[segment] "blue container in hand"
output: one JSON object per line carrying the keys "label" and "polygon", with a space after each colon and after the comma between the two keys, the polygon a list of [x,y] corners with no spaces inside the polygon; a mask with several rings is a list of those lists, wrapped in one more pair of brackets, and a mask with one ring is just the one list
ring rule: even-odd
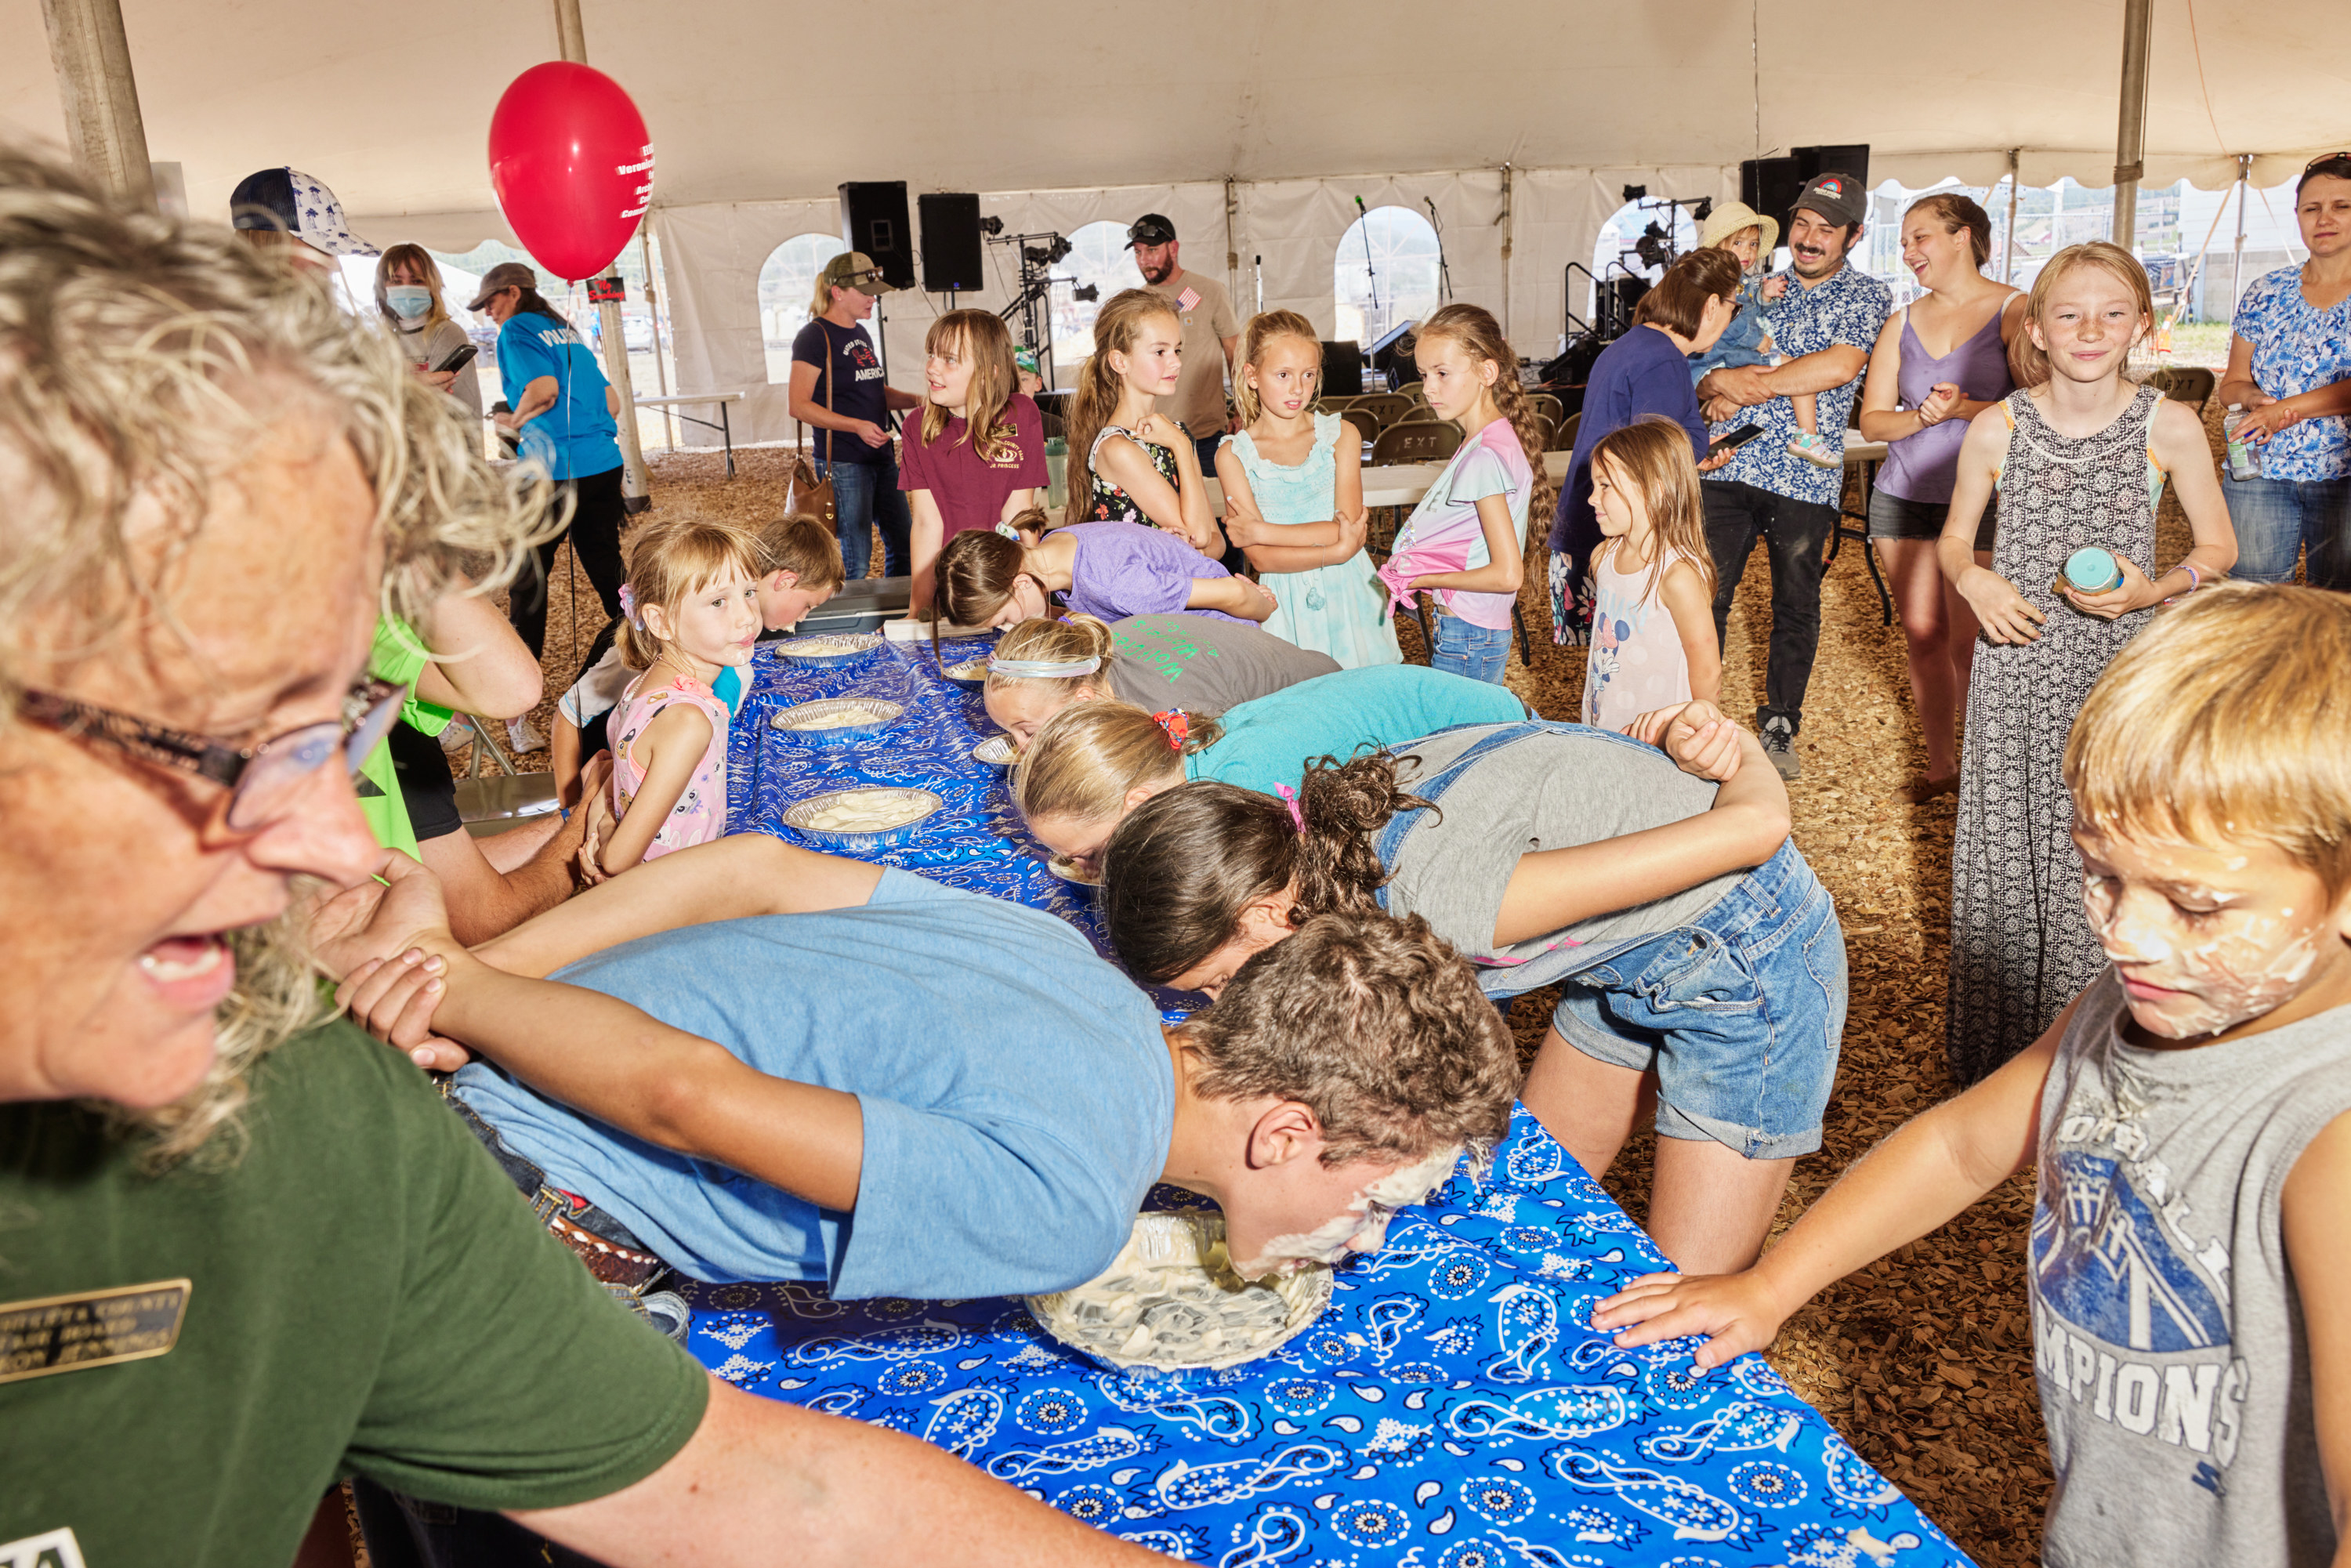
{"label": "blue container in hand", "polygon": [[2124,580],[2118,562],[2113,554],[2101,548],[2088,547],[2077,550],[2069,557],[2064,569],[2064,580],[2079,594],[2101,594],[2120,587]]}

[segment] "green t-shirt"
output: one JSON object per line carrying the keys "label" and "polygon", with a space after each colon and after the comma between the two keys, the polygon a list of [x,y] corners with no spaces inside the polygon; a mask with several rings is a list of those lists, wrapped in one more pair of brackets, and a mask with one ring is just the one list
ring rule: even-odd
{"label": "green t-shirt", "polygon": [[1363,747],[1389,748],[1457,725],[1515,722],[1527,716],[1523,703],[1502,686],[1408,664],[1349,670],[1308,680],[1227,711],[1221,720],[1225,734],[1217,743],[1186,758],[1186,779],[1213,779],[1270,794],[1279,783],[1296,787],[1308,763],[1327,755],[1344,762]]}
{"label": "green t-shirt", "polygon": [[[59,1103],[0,1104],[0,1543],[69,1531],[89,1565],[287,1563],[324,1490],[353,1472],[424,1500],[483,1509],[557,1507],[612,1493],[653,1472],[682,1448],[702,1420],[708,1380],[686,1354],[623,1310],[542,1227],[487,1153],[398,1053],[341,1022],[298,1036],[253,1069],[243,1155],[225,1168],[145,1175],[94,1113]],[[23,1377],[50,1359],[37,1342],[51,1335],[88,1347],[51,1299],[144,1285],[142,1330],[166,1328],[175,1281],[189,1281],[176,1341],[164,1354]]]}
{"label": "green t-shirt", "polygon": [[[383,848],[399,850],[412,858],[421,858],[388,743],[378,746],[362,765],[355,786],[372,836]],[[430,652],[410,626],[392,616],[381,616],[377,623],[369,667],[371,677],[412,687],[430,658]],[[454,716],[452,709],[415,697],[413,689],[402,706],[402,719],[427,736],[439,737]]]}

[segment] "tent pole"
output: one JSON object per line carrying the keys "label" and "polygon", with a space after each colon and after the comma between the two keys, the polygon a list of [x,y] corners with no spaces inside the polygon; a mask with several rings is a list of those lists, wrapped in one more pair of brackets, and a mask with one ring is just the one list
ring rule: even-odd
{"label": "tent pole", "polygon": [[1238,277],[1239,260],[1238,249],[1238,198],[1236,179],[1228,175],[1225,180],[1225,215],[1228,246],[1227,263],[1228,269],[1227,287],[1228,298],[1238,293]]}
{"label": "tent pole", "polygon": [[2235,307],[2241,296],[2241,274],[2242,256],[2246,233],[2246,194],[2249,184],[2252,154],[2241,154],[2238,158],[2237,194],[2238,214],[2234,243],[2230,319],[2233,320]]}
{"label": "tent pole", "polygon": [[2143,148],[2146,119],[2152,0],[2126,0],[2116,155],[2114,175],[2113,242],[2126,251],[2135,251],[2137,184],[2143,173]]}
{"label": "tent pole", "polygon": [[[608,301],[599,305],[602,355],[609,382],[618,394],[622,413],[616,421],[623,461],[623,495],[625,510],[634,513],[651,507],[648,474],[643,454],[621,302]],[[552,0],[562,58],[572,63],[587,64],[587,53],[579,0]]]}
{"label": "tent pole", "polygon": [[2010,194],[2008,205],[2006,235],[2001,264],[2001,280],[2003,284],[2011,283],[2017,244],[2016,234],[2021,183],[2021,148],[2011,150],[2010,156]]}
{"label": "tent pole", "polygon": [[[654,273],[650,249],[650,214],[640,226],[638,236],[641,252],[641,263],[645,277],[645,300],[653,340],[653,352],[659,395],[665,398],[670,394],[665,362],[662,352],[663,336],[660,328],[660,314],[653,278]],[[665,404],[663,410],[667,447],[674,453],[676,449],[674,411]]]}
{"label": "tent pole", "polygon": [[151,210],[156,205],[153,180],[120,0],[43,0],[43,8],[70,143],[78,164],[118,198]]}
{"label": "tent pole", "polygon": [[1513,244],[1513,165],[1506,162],[1501,167],[1501,201],[1499,223],[1501,232],[1500,254],[1501,270],[1500,300],[1500,325],[1505,341],[1510,340],[1511,326],[1510,301],[1510,276]]}

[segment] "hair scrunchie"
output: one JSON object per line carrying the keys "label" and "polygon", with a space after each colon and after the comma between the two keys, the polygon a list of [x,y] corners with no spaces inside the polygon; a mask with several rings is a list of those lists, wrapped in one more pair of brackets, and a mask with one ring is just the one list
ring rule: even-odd
{"label": "hair scrunchie", "polygon": [[994,525],[994,531],[998,535],[1018,543],[1021,540],[1020,531],[1011,522],[1000,520]]}
{"label": "hair scrunchie", "polygon": [[637,612],[635,596],[632,586],[625,582],[620,586],[618,595],[623,617],[632,628],[643,631],[644,626]]}
{"label": "hair scrunchie", "polygon": [[1302,811],[1297,793],[1290,786],[1285,783],[1276,783],[1275,792],[1283,802],[1297,831],[1301,838],[1305,835],[1306,830],[1302,818]]}
{"label": "hair scrunchie", "polygon": [[1155,713],[1151,716],[1167,737],[1171,748],[1180,752],[1189,737],[1189,717],[1184,710],[1177,708]]}

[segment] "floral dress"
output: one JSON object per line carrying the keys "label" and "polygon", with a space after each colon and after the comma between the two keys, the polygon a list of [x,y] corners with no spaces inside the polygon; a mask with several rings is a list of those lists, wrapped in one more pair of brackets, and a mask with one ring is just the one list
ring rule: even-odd
{"label": "floral dress", "polygon": [[1144,440],[1124,427],[1106,425],[1098,432],[1088,453],[1087,464],[1091,480],[1089,520],[1098,521],[1127,521],[1149,527],[1157,526],[1123,490],[1102,476],[1096,465],[1101,445],[1112,436],[1124,436],[1134,442],[1170,486],[1179,486],[1179,468],[1173,450]]}
{"label": "floral dress", "polygon": [[[1383,616],[1385,598],[1366,549],[1360,549],[1346,561],[1295,572],[1263,572],[1259,581],[1277,598],[1278,611],[1263,623],[1264,630],[1300,648],[1327,653],[1346,669],[1404,662],[1393,623]],[[1232,438],[1259,513],[1270,525],[1288,526],[1331,521],[1335,510],[1336,450],[1345,422],[1335,414],[1313,415],[1314,443],[1303,463],[1293,466],[1277,464],[1262,455],[1246,430]]]}
{"label": "floral dress", "polygon": [[666,678],[651,670],[632,683],[610,722],[613,763],[611,785],[615,815],[625,820],[647,770],[635,745],[662,713],[676,703],[698,706],[710,719],[712,732],[708,746],[645,853],[646,860],[718,838],[725,831],[726,784],[726,765],[731,714],[726,703],[708,686],[684,677]]}
{"label": "floral dress", "polygon": [[2014,392],[2001,405],[2011,436],[1997,484],[2001,520],[1992,566],[2044,617],[2038,640],[2022,645],[1978,641],[1968,696],[1953,857],[1946,1051],[1956,1081],[1974,1083],[2038,1040],[2070,999],[2098,976],[2108,963],[2084,911],[2082,869],[2071,834],[2074,807],[2061,773],[2065,743],[2080,706],[2115,653],[2150,621],[2151,609],[2106,621],[2078,612],[2053,586],[2073,551],[2093,545],[2131,559],[2154,576],[2155,508],[2165,479],[2149,445],[2159,393],[2143,386],[2126,411],[2104,430],[2082,439],[2062,435],[2044,422],[2028,392]]}

